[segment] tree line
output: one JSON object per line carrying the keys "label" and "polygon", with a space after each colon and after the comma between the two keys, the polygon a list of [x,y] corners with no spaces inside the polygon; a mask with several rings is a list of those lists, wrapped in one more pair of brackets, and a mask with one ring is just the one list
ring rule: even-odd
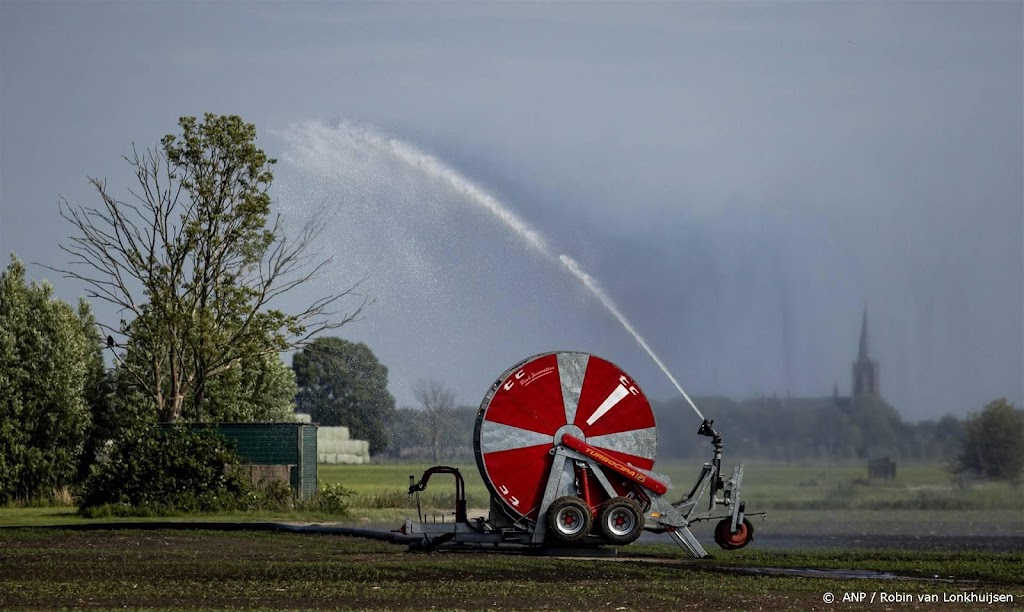
{"label": "tree line", "polygon": [[[940,419],[906,423],[895,409],[879,397],[799,399],[762,398],[740,401],[719,397],[694,398],[723,434],[728,454],[742,460],[800,461],[817,459],[835,461],[865,460],[886,457],[896,460],[930,461],[944,463],[955,477],[1019,481],[1024,475],[1024,412],[1003,398],[992,401],[962,420],[948,414]],[[422,407],[398,409],[386,455],[394,459],[467,462],[474,461],[472,442],[478,407],[450,405],[429,419]],[[697,435],[698,423],[682,400],[651,403],[658,427],[658,461],[706,461],[712,450],[707,438]]]}
{"label": "tree line", "polygon": [[[950,415],[914,423],[905,422],[896,409],[878,395],[854,398],[831,397],[813,398],[759,398],[739,401],[718,397],[698,399],[704,413],[715,418],[715,428],[724,433],[728,451],[738,457],[781,461],[822,459],[833,460],[864,460],[888,457],[894,460],[930,461],[945,463],[953,473],[1012,480],[1019,479],[1024,471],[1024,413],[1002,398],[992,401],[962,420]],[[695,458],[705,453],[704,445],[693,435],[697,428],[686,406],[678,400],[653,405],[659,425],[659,438],[671,440],[668,446],[659,447],[666,458]]]}

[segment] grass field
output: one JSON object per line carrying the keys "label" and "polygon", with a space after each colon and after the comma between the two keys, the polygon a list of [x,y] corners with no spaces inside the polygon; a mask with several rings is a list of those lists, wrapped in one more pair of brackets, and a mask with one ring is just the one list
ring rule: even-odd
{"label": "grass field", "polygon": [[[876,533],[897,535],[911,533],[955,533],[964,535],[1000,533],[1024,535],[1024,488],[1002,483],[986,483],[963,489],[954,487],[942,466],[935,464],[901,464],[894,482],[866,484],[865,464],[787,464],[755,462],[746,465],[743,490],[749,511],[767,511],[770,515],[765,527],[779,533],[796,534],[811,531],[825,534]],[[321,483],[342,484],[357,492],[352,499],[354,521],[375,522],[395,521],[415,512],[415,502],[406,494],[410,474],[418,481],[427,464],[388,464],[350,466],[320,465],[319,476]],[[423,508],[449,512],[454,506],[454,485],[451,476],[436,475],[422,495]],[[490,498],[475,465],[458,465],[465,479],[469,507],[485,513]],[[657,470],[669,476],[675,488],[669,493],[678,497],[693,484],[701,465],[657,465]]]}
{"label": "grass field", "polygon": [[[895,480],[889,483],[867,482],[864,464],[790,464],[755,462],[746,464],[743,491],[750,504],[766,510],[820,509],[869,510],[1012,510],[1024,507],[1024,488],[1002,483],[984,483],[965,488],[954,487],[948,473],[939,464],[908,464],[899,466]],[[429,464],[385,464],[381,465],[319,465],[319,479],[321,483],[343,484],[357,492],[361,507],[386,506],[396,493],[405,494],[411,474],[417,480]],[[689,488],[699,473],[700,463],[688,465],[674,464],[657,466],[656,470],[670,477],[676,495]],[[489,497],[475,465],[454,465],[461,470],[466,481],[469,506],[485,507]],[[429,493],[451,490],[451,477],[438,476],[431,483]]]}
{"label": "grass field", "polygon": [[[865,464],[788,464],[753,462],[746,464],[743,490],[749,511],[766,511],[771,514],[764,527],[778,533],[804,533],[809,530],[828,534],[859,533],[904,534],[910,532],[960,533],[966,535],[987,533],[1024,535],[1024,488],[1001,483],[986,483],[963,489],[954,487],[942,466],[935,464],[901,464],[894,483],[865,484]],[[301,512],[273,512],[209,515],[199,519],[346,521],[355,523],[390,524],[416,514],[415,500],[407,495],[410,474],[418,481],[428,464],[322,465],[318,466],[320,484],[341,484],[353,491],[348,518]],[[73,507],[51,508],[0,508],[0,525],[37,525],[89,521],[76,516]],[[448,475],[435,475],[420,498],[424,511],[444,513],[454,509],[454,480]],[[475,465],[458,465],[466,481],[468,505],[479,514],[486,514],[490,498]],[[674,486],[670,496],[679,496],[693,484],[701,465],[658,465],[656,470],[669,476]]]}
{"label": "grass field", "polygon": [[[727,564],[714,560],[680,560],[673,549],[647,545],[638,548],[630,559],[567,559],[491,553],[406,553],[402,547],[369,541],[319,535],[167,531],[69,532],[33,530],[0,531],[0,609],[115,608],[184,609],[486,609],[671,610],[694,609],[737,610],[823,610],[825,594],[870,592],[941,598],[973,591],[1013,596],[1017,604],[995,604],[991,609],[1015,609],[1024,601],[1024,566],[1019,555],[940,555],[924,553],[827,551],[789,555],[742,554],[729,557]],[[777,567],[842,567],[850,569],[896,569],[909,575],[928,577],[952,568],[963,578],[983,581],[885,580],[743,574],[736,567],[757,568],[770,563]],[[977,610],[978,604],[946,603],[930,606],[914,603],[878,609],[916,609]],[[837,604],[836,609],[852,609],[857,606]]]}

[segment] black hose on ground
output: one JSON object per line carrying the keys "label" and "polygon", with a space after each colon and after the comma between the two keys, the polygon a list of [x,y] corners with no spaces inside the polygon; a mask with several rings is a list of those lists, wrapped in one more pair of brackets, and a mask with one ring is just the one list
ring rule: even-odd
{"label": "black hose on ground", "polygon": [[32,526],[0,526],[0,529],[31,529],[85,531],[110,530],[191,530],[220,531],[269,531],[336,535],[369,539],[407,545],[420,542],[423,538],[397,532],[327,525],[299,525],[269,522],[244,522],[166,521],[148,522],[125,522],[81,523],[62,525]]}

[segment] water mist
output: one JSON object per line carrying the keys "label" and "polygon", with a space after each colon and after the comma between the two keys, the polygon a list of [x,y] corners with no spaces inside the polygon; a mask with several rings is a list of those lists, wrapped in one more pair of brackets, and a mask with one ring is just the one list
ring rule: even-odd
{"label": "water mist", "polygon": [[358,149],[376,154],[383,154],[446,186],[492,215],[530,247],[551,262],[563,268],[582,284],[623,327],[669,379],[698,416],[703,420],[703,415],[681,385],[658,356],[592,276],[586,273],[575,259],[565,254],[556,254],[541,234],[484,189],[434,156],[420,150],[410,143],[387,137],[367,126],[354,126],[343,123],[335,127],[317,124],[303,126],[303,132],[326,137],[342,135]]}

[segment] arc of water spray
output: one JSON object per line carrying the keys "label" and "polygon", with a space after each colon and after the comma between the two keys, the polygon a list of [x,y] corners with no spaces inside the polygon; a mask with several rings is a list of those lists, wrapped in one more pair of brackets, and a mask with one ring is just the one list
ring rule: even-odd
{"label": "arc of water spray", "polygon": [[560,262],[575,276],[581,281],[584,285],[623,326],[634,338],[637,342],[648,354],[669,379],[700,418],[704,420],[703,415],[681,385],[644,339],[617,307],[611,299],[603,290],[594,278],[581,269],[577,261],[569,256],[562,253],[559,257]]}
{"label": "arc of water spray", "polygon": [[576,260],[565,254],[556,256],[541,234],[503,205],[491,194],[439,160],[434,156],[421,151],[411,144],[391,138],[386,138],[366,128],[355,129],[342,126],[352,136],[371,146],[389,151],[396,158],[429,176],[445,183],[452,189],[493,214],[503,223],[524,239],[529,246],[553,262],[558,262],[585,286],[588,291],[618,320],[669,379],[700,418],[704,420],[703,415],[681,385],[645,340],[622,313],[596,280],[582,269]]}

